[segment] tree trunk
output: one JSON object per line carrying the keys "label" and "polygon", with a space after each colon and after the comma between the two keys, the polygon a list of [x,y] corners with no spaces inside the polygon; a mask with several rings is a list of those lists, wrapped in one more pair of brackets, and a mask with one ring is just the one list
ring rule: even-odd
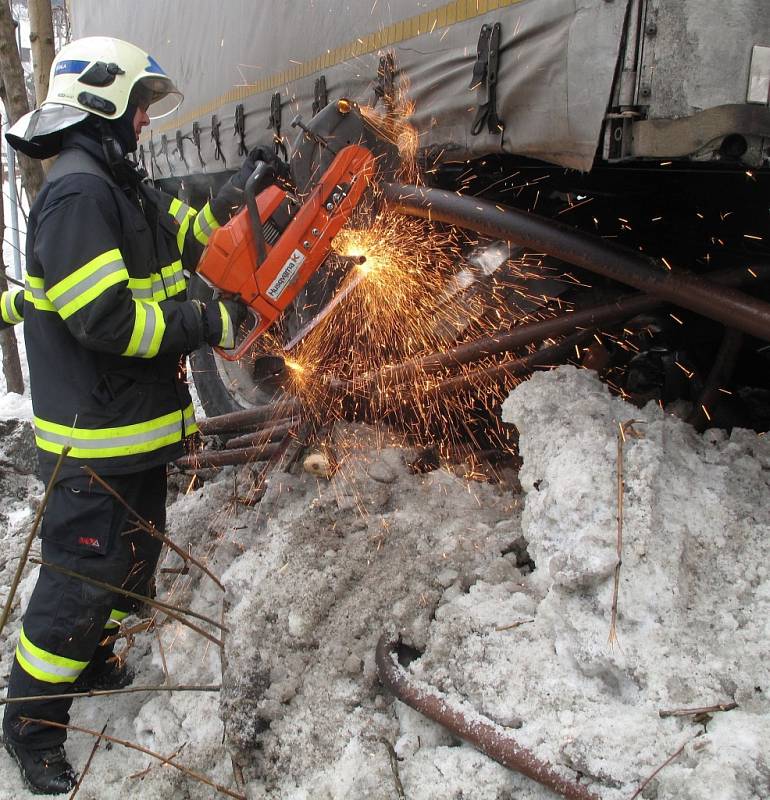
{"label": "tree trunk", "polygon": [[[8,0],[0,0],[0,74],[6,94],[5,100],[6,112],[12,125],[30,110],[22,66],[16,41],[15,26]],[[40,162],[19,154],[19,160],[24,186],[31,205],[43,184],[43,170]]]}
{"label": "tree trunk", "polygon": [[38,108],[47,95],[48,91],[50,71],[54,57],[55,51],[52,9],[50,0],[29,0],[28,5],[30,24],[30,36],[36,104]]}
{"label": "tree trunk", "polygon": [[[2,353],[2,361],[3,371],[6,383],[6,389],[8,393],[24,394],[24,385],[17,343],[14,328],[8,328],[0,331],[0,349]],[[4,190],[2,160],[0,156],[0,244],[4,239],[5,232],[4,213],[2,198]],[[5,276],[5,266],[3,253],[0,245],[0,293],[8,288],[8,283]]]}

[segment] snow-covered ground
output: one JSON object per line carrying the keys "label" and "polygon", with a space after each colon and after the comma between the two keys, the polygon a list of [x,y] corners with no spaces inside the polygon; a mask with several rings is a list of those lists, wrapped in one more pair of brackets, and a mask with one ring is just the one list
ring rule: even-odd
{"label": "snow-covered ground", "polygon": [[[193,567],[188,575],[161,574],[157,595],[218,620],[225,608],[225,659],[216,646],[176,623],[162,623],[159,636],[139,634],[128,653],[140,686],[164,682],[164,659],[172,684],[224,684],[222,693],[157,693],[75,701],[71,722],[133,741],[165,755],[179,751],[178,761],[237,791],[233,772],[242,773],[247,797],[268,800],[382,800],[399,797],[385,740],[395,748],[404,796],[410,800],[449,798],[544,800],[555,795],[497,764],[392,698],[375,677],[374,647],[382,631],[397,631],[418,656],[407,668],[411,676],[488,717],[570,779],[578,778],[603,800],[628,800],[642,781],[681,747],[683,751],[650,782],[642,797],[661,800],[765,800],[770,796],[770,668],[766,653],[770,632],[770,441],[747,431],[697,433],[653,406],[640,410],[612,397],[591,373],[566,367],[536,376],[513,392],[502,412],[521,431],[521,494],[511,485],[474,482],[447,470],[412,475],[407,450],[357,425],[336,431],[341,468],[329,481],[306,473],[274,475],[261,502],[251,507],[237,502],[249,491],[249,470],[225,471],[199,489],[180,478],[169,511],[169,535],[221,575],[226,593]],[[153,759],[118,746],[98,751],[80,792],[82,798],[210,798],[216,793],[168,767],[155,766],[143,777],[136,777]],[[4,598],[43,486],[5,465],[0,479],[5,527],[0,540],[0,599]],[[632,420],[623,449],[624,515],[616,645],[608,643],[616,554],[617,424]],[[26,797],[15,766],[0,752],[0,799]],[[0,678],[8,674],[20,618],[19,606],[0,641]],[[704,718],[659,716],[660,710],[732,703],[739,707]],[[72,734],[67,749],[81,770],[94,742],[84,734]],[[0,395],[0,412],[15,417],[26,401],[10,406]],[[31,569],[21,585],[21,606],[35,581]],[[172,553],[161,566],[177,568],[181,561]]]}

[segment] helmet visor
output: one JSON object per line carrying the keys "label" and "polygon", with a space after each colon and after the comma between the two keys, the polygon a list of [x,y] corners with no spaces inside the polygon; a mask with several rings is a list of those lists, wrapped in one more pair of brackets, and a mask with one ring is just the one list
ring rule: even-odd
{"label": "helmet visor", "polygon": [[155,75],[151,76],[146,75],[137,81],[132,89],[129,102],[139,107],[147,112],[151,120],[155,120],[170,115],[178,109],[183,99],[183,95],[169,78]]}

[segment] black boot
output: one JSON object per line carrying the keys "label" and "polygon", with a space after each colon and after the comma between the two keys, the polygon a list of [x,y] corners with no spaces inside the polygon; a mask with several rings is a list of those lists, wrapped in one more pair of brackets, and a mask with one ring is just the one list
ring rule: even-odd
{"label": "black boot", "polygon": [[25,783],[33,793],[50,795],[71,792],[76,783],[76,776],[68,761],[62,745],[53,746],[46,749],[33,749],[12,743],[6,740],[5,745],[6,750],[18,764]]}

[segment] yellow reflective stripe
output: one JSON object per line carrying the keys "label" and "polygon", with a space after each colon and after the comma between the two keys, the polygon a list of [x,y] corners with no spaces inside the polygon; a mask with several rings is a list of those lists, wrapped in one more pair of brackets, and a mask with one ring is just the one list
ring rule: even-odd
{"label": "yellow reflective stripe", "polygon": [[48,421],[34,416],[36,445],[45,452],[60,453],[66,445],[71,447],[69,458],[110,458],[150,452],[181,440],[183,427],[187,436],[198,431],[192,403],[183,411],[177,410],[156,418],[126,426],[94,429],[77,428]]}
{"label": "yellow reflective stripe", "polygon": [[162,281],[166,297],[171,297],[187,290],[187,282],[185,277],[181,260],[178,260],[169,265],[161,269]]}
{"label": "yellow reflective stripe", "polygon": [[119,627],[121,621],[127,617],[129,612],[124,611],[120,611],[116,609],[112,609],[110,616],[108,620],[105,625],[105,629],[115,629]]}
{"label": "yellow reflective stripe", "polygon": [[128,282],[128,286],[135,300],[161,301],[187,290],[187,282],[185,277],[181,260],[177,260],[171,264],[162,268],[161,273],[153,273],[149,276],[141,278],[131,277]]}
{"label": "yellow reflective stripe", "polygon": [[8,290],[2,293],[0,297],[0,313],[2,316],[2,320],[8,324],[13,325],[17,324],[23,321],[23,316],[18,311],[15,304],[16,298],[22,291],[20,288],[13,290]]}
{"label": "yellow reflective stripe", "polygon": [[219,302],[218,303],[222,327],[222,332],[219,344],[220,347],[226,349],[232,349],[235,345],[233,328],[231,319],[227,310],[223,303]]}
{"label": "yellow reflective stripe", "polygon": [[203,246],[207,245],[210,237],[215,230],[220,227],[210,208],[208,201],[203,208],[196,216],[193,227],[194,236]]}
{"label": "yellow reflective stripe", "polygon": [[103,293],[107,289],[120,282],[128,282],[129,276],[119,249],[115,248],[96,257],[47,290],[48,297],[54,305],[62,318],[66,319]]}
{"label": "yellow reflective stripe", "polygon": [[56,655],[34,645],[27,637],[22,626],[16,651],[16,658],[24,670],[33,677],[41,681],[49,683],[72,683],[87,665],[88,661],[80,661]]}
{"label": "yellow reflective stripe", "polygon": [[150,358],[157,355],[166,327],[165,320],[159,303],[151,301],[134,300],[135,318],[132,334],[128,345],[122,355],[135,357]]}
{"label": "yellow reflective stripe", "polygon": [[175,198],[170,202],[169,212],[174,218],[179,225],[179,229],[177,233],[177,243],[180,254],[183,252],[184,245],[191,221],[195,215],[195,210]]}
{"label": "yellow reflective stripe", "polygon": [[25,283],[25,300],[33,305],[35,309],[43,311],[56,312],[56,308],[51,302],[45,292],[43,278],[27,275]]}

